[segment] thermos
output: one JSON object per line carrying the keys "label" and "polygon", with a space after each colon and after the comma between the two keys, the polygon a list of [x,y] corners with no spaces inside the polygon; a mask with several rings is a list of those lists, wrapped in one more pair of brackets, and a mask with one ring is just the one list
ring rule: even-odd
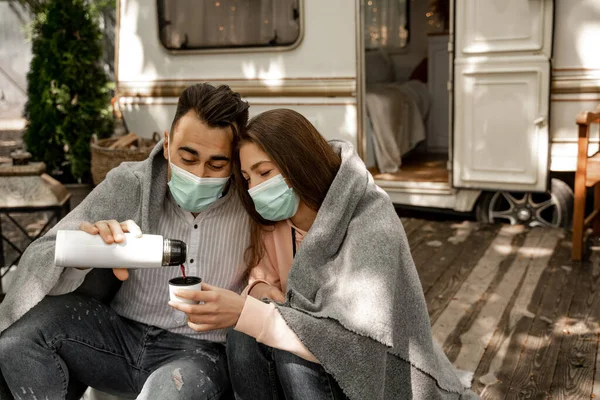
{"label": "thermos", "polygon": [[157,268],[165,266],[174,266],[183,264],[186,260],[186,244],[182,240],[166,239],[159,235],[143,235],[139,238],[130,233],[125,233],[125,240],[120,243],[106,244],[100,235],[92,235],[83,231],[73,230],[59,230],[56,235],[55,256],[55,266],[60,267],[101,268]]}

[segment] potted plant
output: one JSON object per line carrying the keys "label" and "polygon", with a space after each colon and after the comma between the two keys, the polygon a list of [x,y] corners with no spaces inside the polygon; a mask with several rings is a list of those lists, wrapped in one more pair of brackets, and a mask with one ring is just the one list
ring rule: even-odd
{"label": "potted plant", "polygon": [[102,33],[92,10],[92,3],[82,0],[50,0],[38,4],[32,29],[32,50],[33,56],[27,78],[28,84],[28,101],[25,107],[25,116],[28,121],[24,141],[33,158],[46,163],[48,173],[65,184],[90,184],[90,140],[94,134],[99,138],[109,137],[113,130],[113,121],[110,103],[111,92],[113,87],[102,65]]}

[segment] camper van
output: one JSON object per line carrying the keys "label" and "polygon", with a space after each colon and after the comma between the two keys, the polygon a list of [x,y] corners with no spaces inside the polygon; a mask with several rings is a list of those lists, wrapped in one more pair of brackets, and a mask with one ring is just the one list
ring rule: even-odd
{"label": "camper van", "polygon": [[[249,102],[252,116],[272,108],[291,108],[305,115],[327,139],[346,139],[353,144],[377,182],[397,205],[476,213],[478,220],[537,226],[568,226],[574,197],[568,182],[576,166],[577,142],[576,115],[583,110],[594,110],[600,102],[600,2],[596,0],[247,0],[119,0],[117,13],[116,68],[118,104],[129,130],[146,137],[169,128],[180,92],[189,85],[200,82],[229,85]],[[598,134],[594,134],[590,151],[598,149]]]}

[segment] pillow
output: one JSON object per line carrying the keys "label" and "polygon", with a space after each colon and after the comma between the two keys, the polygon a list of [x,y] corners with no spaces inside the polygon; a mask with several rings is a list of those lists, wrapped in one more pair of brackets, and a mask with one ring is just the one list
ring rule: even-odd
{"label": "pillow", "polygon": [[392,60],[381,50],[367,50],[365,53],[365,64],[366,84],[388,83],[395,81],[395,69]]}

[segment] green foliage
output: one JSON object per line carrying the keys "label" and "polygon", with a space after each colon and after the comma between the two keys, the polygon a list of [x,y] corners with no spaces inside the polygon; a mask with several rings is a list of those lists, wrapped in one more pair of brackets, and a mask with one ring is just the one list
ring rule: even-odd
{"label": "green foliage", "polygon": [[[101,14],[115,9],[116,5],[116,0],[87,0],[86,2],[90,7],[89,11],[91,12],[92,16],[97,17]],[[17,3],[28,9],[31,14],[36,15],[44,11],[44,9],[51,0],[8,0]]]}
{"label": "green foliage", "polygon": [[70,176],[76,180],[89,179],[90,161],[89,141],[94,133],[100,138],[107,137],[112,133],[113,123],[110,107],[110,94],[113,87],[102,67],[102,34],[92,13],[90,4],[83,0],[50,0],[39,5],[33,26],[32,49],[33,55],[28,76],[28,101],[25,108],[25,116],[29,123],[24,137],[27,148],[37,160],[43,161],[47,164],[49,172],[64,181]]}

